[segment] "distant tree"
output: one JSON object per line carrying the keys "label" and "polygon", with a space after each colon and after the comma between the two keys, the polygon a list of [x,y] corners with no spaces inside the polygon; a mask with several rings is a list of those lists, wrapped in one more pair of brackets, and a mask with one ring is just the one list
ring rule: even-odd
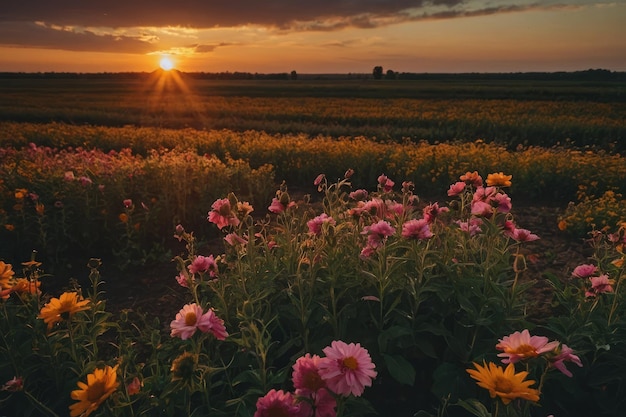
{"label": "distant tree", "polygon": [[373,69],[373,75],[374,79],[378,79],[376,80],[382,79],[383,73],[383,67],[381,66],[375,66]]}
{"label": "distant tree", "polygon": [[396,79],[396,74],[393,70],[389,69],[386,73],[385,79]]}
{"label": "distant tree", "polygon": [[297,80],[297,78],[298,76],[296,71],[294,70],[292,70],[290,74],[290,79],[293,80]]}

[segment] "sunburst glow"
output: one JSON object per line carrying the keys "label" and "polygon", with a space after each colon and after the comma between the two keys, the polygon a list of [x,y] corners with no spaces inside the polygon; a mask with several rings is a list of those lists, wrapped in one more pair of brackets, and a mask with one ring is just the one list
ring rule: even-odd
{"label": "sunburst glow", "polygon": [[162,56],[159,64],[161,69],[165,71],[168,71],[174,68],[174,63],[171,57],[169,56]]}

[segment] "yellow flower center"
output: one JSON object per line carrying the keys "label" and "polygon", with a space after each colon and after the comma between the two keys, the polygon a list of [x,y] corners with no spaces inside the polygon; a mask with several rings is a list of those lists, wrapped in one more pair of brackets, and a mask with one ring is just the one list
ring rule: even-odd
{"label": "yellow flower center", "polygon": [[94,403],[99,402],[105,393],[105,381],[99,380],[88,386],[87,392],[87,398],[89,402]]}
{"label": "yellow flower center", "polygon": [[495,380],[496,386],[496,391],[501,393],[508,394],[512,392],[514,388],[513,383],[510,379],[501,377],[502,376],[496,376]]}
{"label": "yellow flower center", "polygon": [[185,325],[188,326],[192,326],[196,324],[197,318],[195,312],[187,312],[185,316]]}
{"label": "yellow flower center", "polygon": [[535,347],[532,346],[527,344],[523,344],[518,346],[514,349],[505,349],[505,353],[510,353],[525,357],[534,357],[538,356]]}
{"label": "yellow flower center", "polygon": [[343,359],[343,366],[349,369],[353,370],[357,369],[358,365],[357,360],[353,357],[348,357]]}

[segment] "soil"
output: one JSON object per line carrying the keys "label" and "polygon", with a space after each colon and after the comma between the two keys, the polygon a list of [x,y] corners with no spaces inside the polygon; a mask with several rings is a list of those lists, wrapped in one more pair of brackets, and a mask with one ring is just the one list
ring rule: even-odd
{"label": "soil", "polygon": [[[514,206],[513,213],[518,227],[527,229],[539,235],[540,239],[525,245],[527,266],[524,278],[537,281],[530,290],[533,302],[528,305],[528,312],[531,319],[535,318],[539,321],[549,312],[551,293],[550,287],[545,277],[548,273],[561,277],[567,277],[576,265],[587,262],[590,255],[590,248],[582,239],[576,240],[569,237],[558,229],[558,216],[562,212],[562,208],[519,204]],[[188,300],[187,291],[176,283],[175,277],[178,273],[174,263],[170,263],[155,265],[132,271],[116,272],[108,271],[105,265],[100,271],[105,282],[103,288],[107,302],[107,311],[118,312],[123,309],[130,309],[159,317],[164,325],[169,323],[174,315]],[[208,243],[210,247],[202,250],[219,255],[224,250],[220,238]],[[182,243],[178,249],[181,254],[184,249]]]}

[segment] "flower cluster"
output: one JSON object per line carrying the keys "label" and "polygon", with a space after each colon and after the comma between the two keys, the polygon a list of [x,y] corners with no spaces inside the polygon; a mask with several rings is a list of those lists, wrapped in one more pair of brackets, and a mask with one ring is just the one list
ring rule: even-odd
{"label": "flower cluster", "polygon": [[366,387],[370,386],[377,373],[368,351],[358,343],[352,343],[348,344],[342,341],[333,341],[330,346],[323,349],[326,357],[307,354],[297,359],[293,367],[292,379],[296,394],[282,391],[271,390],[265,396],[257,399],[255,417],[269,417],[279,415],[302,417],[336,417],[336,410],[337,398],[353,395],[357,397],[362,395]]}

